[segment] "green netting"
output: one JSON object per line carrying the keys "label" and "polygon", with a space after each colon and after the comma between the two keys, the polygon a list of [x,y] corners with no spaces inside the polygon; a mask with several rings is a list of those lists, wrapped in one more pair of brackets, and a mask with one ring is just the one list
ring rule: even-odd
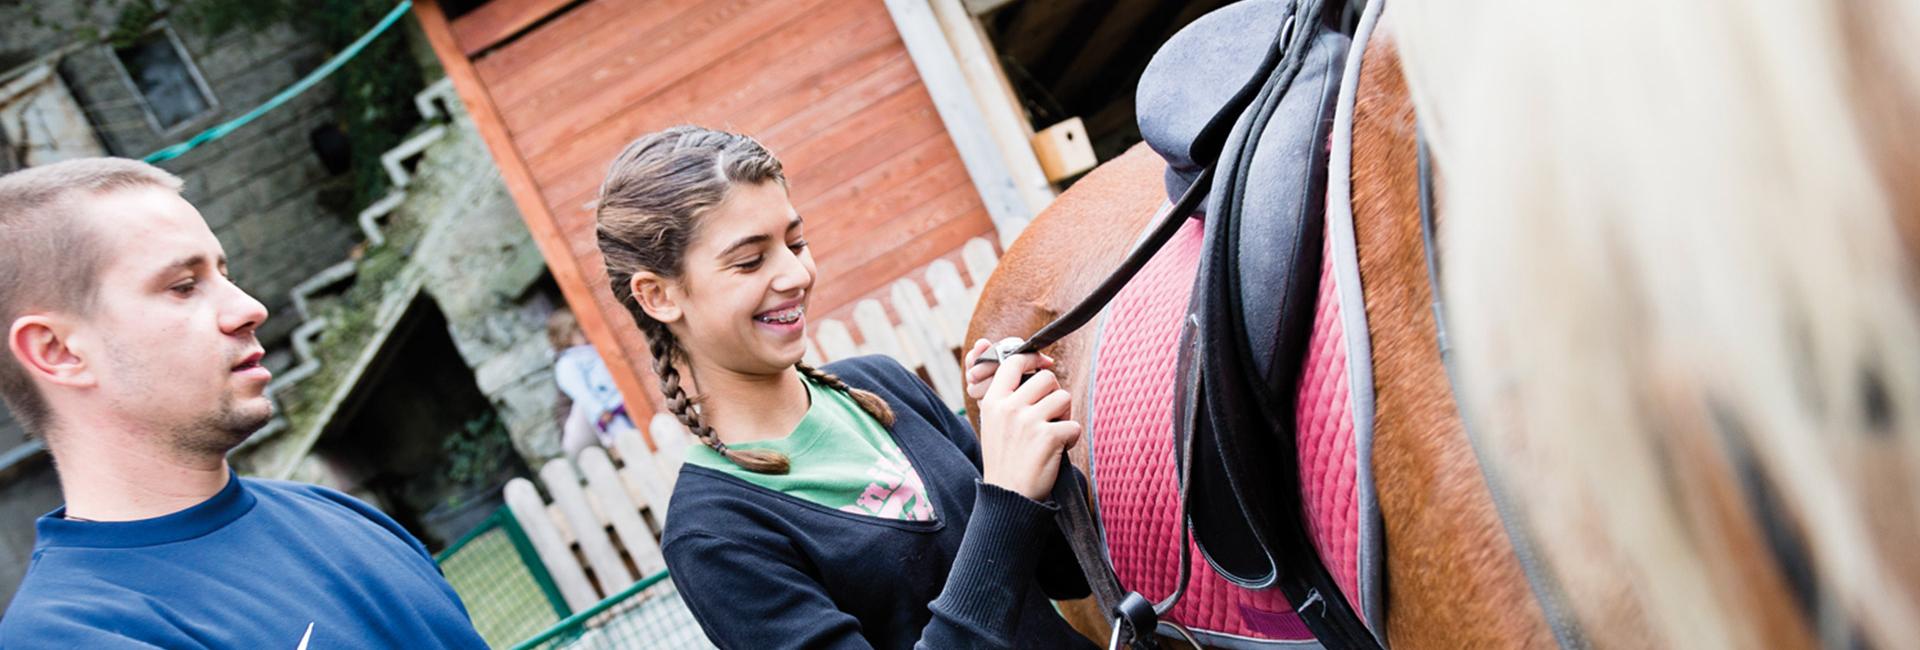
{"label": "green netting", "polygon": [[443,573],[464,602],[478,631],[490,647],[524,649],[713,648],[679,597],[665,570],[649,577],[577,614],[572,614],[509,510],[504,506],[436,557]]}
{"label": "green netting", "polygon": [[460,596],[483,639],[492,647],[504,647],[539,633],[563,619],[569,612],[509,511],[504,506],[436,558],[446,578]]}
{"label": "green netting", "polygon": [[650,648],[673,649],[714,649],[682,601],[666,571],[662,571],[582,612],[576,614],[517,646],[513,650],[602,649]]}

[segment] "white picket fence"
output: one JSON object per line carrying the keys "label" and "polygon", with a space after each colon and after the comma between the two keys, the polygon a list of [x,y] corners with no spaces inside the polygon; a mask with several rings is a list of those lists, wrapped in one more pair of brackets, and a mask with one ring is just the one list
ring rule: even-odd
{"label": "white picket fence", "polygon": [[[865,354],[882,354],[894,357],[907,367],[919,370],[950,408],[959,409],[964,403],[963,374],[956,353],[965,346],[964,336],[980,289],[999,262],[992,243],[977,237],[963,245],[962,258],[972,285],[963,282],[958,267],[946,259],[934,261],[921,275],[935,300],[929,302],[920,284],[912,276],[900,278],[890,287],[890,299],[897,324],[879,300],[867,299],[856,303],[853,310],[854,327],[833,319],[824,319],[815,324],[807,355],[808,362],[818,364]],[[851,333],[857,329],[862,343],[856,344]]]}
{"label": "white picket fence", "polygon": [[[657,538],[664,527],[669,497],[690,436],[670,414],[658,414],[647,425],[659,450],[650,449],[635,429],[616,434],[615,457],[599,447],[588,447],[574,459],[558,458],[541,467],[538,477],[554,501],[544,502],[531,480],[515,478],[504,487],[505,501],[571,609],[579,612],[666,567]],[[820,364],[863,354],[886,354],[924,375],[949,407],[957,409],[964,404],[963,374],[957,359],[979,290],[998,263],[994,245],[978,237],[964,244],[961,257],[970,283],[963,281],[959,267],[947,260],[936,260],[917,276],[925,281],[925,289],[911,276],[896,281],[889,289],[892,317],[879,300],[865,299],[853,306],[854,325],[827,318],[814,324],[807,351],[808,363]]]}

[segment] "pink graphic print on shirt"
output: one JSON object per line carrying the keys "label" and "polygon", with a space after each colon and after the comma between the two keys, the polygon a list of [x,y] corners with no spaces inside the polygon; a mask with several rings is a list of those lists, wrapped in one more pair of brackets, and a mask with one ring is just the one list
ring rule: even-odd
{"label": "pink graphic print on shirt", "polygon": [[872,481],[852,505],[844,506],[840,510],[850,513],[911,521],[931,521],[934,515],[931,505],[927,500],[923,483],[902,452],[890,441],[881,441],[882,458],[865,471]]}

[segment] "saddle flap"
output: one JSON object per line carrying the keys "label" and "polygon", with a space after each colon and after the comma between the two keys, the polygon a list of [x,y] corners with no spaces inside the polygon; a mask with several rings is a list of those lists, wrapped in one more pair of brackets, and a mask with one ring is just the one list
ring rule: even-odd
{"label": "saddle flap", "polygon": [[1203,349],[1209,352],[1202,372],[1204,391],[1192,475],[1192,525],[1196,543],[1213,568],[1231,581],[1251,589],[1272,586],[1290,566],[1299,571],[1298,557],[1318,557],[1306,546],[1296,447],[1293,443],[1295,389],[1313,322],[1323,244],[1327,139],[1349,39],[1331,30],[1317,30],[1291,85],[1278,78],[1238,120],[1217,165],[1208,205],[1209,227],[1190,308],[1200,318]]}

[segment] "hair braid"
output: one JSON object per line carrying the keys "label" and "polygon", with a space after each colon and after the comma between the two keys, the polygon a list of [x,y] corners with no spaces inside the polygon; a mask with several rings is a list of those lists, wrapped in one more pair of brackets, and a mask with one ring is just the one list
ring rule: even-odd
{"label": "hair braid", "polygon": [[835,375],[803,363],[797,363],[795,367],[808,377],[823,385],[846,393],[865,411],[885,426],[891,427],[896,420],[889,405],[880,396],[868,391],[851,387]]}
{"label": "hair braid", "polygon": [[723,202],[735,186],[777,183],[784,189],[786,181],[781,163],[762,145],[748,136],[682,125],[647,135],[629,144],[610,165],[595,208],[596,235],[613,297],[627,308],[648,341],[668,410],[697,438],[736,465],[758,473],[780,474],[789,471],[790,459],[775,451],[730,449],[701,418],[683,387],[673,358],[686,354],[666,325],[648,315],[633,292],[632,279],[642,271],[666,279],[680,278],[687,248],[704,214]]}
{"label": "hair braid", "polygon": [[683,426],[703,443],[736,465],[753,472],[767,474],[786,474],[790,469],[790,461],[786,455],[773,450],[742,450],[732,449],[719,439],[711,427],[704,424],[681,384],[680,374],[672,360],[679,350],[672,332],[663,326],[643,328],[654,360],[653,369],[659,377],[667,408]]}

